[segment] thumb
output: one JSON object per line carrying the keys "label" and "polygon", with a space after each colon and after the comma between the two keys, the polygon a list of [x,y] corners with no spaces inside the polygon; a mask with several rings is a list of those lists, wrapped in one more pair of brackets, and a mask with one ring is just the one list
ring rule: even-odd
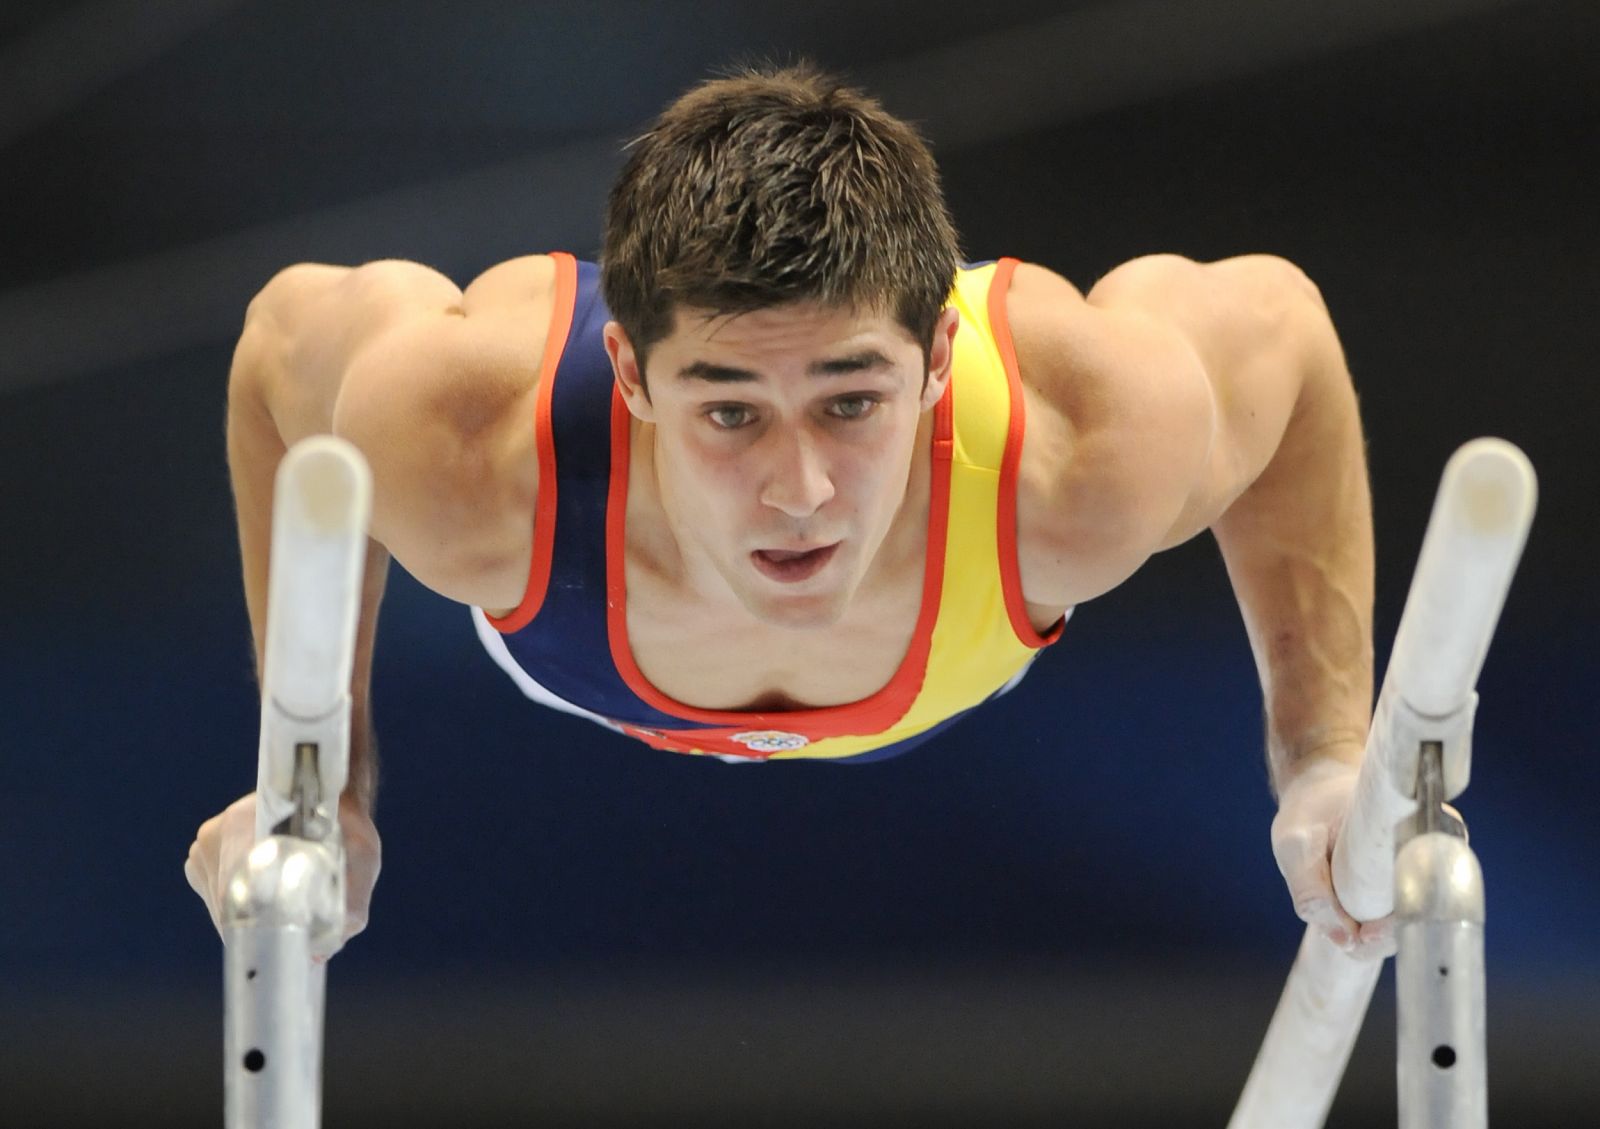
{"label": "thumb", "polygon": [[241,869],[246,858],[255,844],[255,810],[252,796],[250,803],[236,802],[222,813],[217,872],[212,877],[216,916],[220,919],[221,908],[227,885]]}

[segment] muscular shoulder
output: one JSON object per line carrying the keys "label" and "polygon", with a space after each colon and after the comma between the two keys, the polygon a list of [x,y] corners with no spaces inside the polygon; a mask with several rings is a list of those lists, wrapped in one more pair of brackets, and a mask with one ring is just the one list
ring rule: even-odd
{"label": "muscular shoulder", "polygon": [[1209,451],[1213,409],[1203,367],[1189,342],[1159,317],[1142,311],[1106,307],[1045,268],[1024,264],[1016,270],[1006,304],[1024,390],[1027,419],[1018,496],[1019,554],[1024,590],[1030,602],[1057,605],[1075,604],[1115,587],[1161,547],[1183,513],[1188,491]]}
{"label": "muscular shoulder", "polygon": [[1119,583],[1153,553],[1180,543],[1206,528],[1262,470],[1293,409],[1306,350],[1338,351],[1319,291],[1296,266],[1277,256],[1257,254],[1201,263],[1174,255],[1152,255],[1129,261],[1101,278],[1085,297],[1043,268],[1019,267],[1007,299],[1029,418],[1019,490],[1019,539],[1027,596],[1066,603],[1091,597]]}
{"label": "muscular shoulder", "polygon": [[550,317],[554,272],[550,259],[540,256],[511,260],[491,268],[463,289],[402,308],[352,351],[334,406],[331,429],[359,446],[372,464],[375,484],[373,533],[420,582],[453,599],[491,607],[512,606],[520,599],[538,482],[533,436],[533,409]]}
{"label": "muscular shoulder", "polygon": [[548,322],[554,270],[547,257],[535,256],[504,262],[483,273],[464,289],[411,303],[399,300],[389,317],[353,349],[340,387],[341,422],[402,428],[447,426],[473,436],[492,424],[509,404],[536,387]]}

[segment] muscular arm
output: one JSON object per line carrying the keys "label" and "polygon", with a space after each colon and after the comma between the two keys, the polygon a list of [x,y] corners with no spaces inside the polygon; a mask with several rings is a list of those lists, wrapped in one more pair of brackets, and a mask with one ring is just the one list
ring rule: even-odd
{"label": "muscular arm", "polygon": [[1268,768],[1275,794],[1320,758],[1359,761],[1371,715],[1373,560],[1370,498],[1357,400],[1336,334],[1318,291],[1298,269],[1277,257],[1253,256],[1206,265],[1164,255],[1130,264],[1104,279],[1089,296],[1089,303],[1140,311],[1186,343],[1205,373],[1214,406],[1209,447],[1188,486],[1179,516],[1158,547],[1174,544],[1210,527],[1222,552],[1253,650],[1266,707]]}
{"label": "muscular arm", "polygon": [[[345,850],[346,921],[338,945],[364,929],[381,862],[381,842],[371,816],[376,786],[376,752],[369,692],[377,617],[391,555],[433,590],[468,603],[518,598],[527,572],[531,517],[537,486],[536,460],[529,457],[526,398],[537,382],[526,378],[543,343],[527,341],[551,273],[547,260],[532,256],[487,270],[466,292],[420,264],[391,260],[347,268],[304,263],[279,272],[250,304],[229,375],[226,438],[258,681],[263,670],[275,472],[287,450],[306,436],[332,433],[356,445],[373,469],[372,522],[351,675],[352,710],[349,778],[338,809]],[[184,866],[220,933],[227,887],[254,841],[257,797],[252,791],[200,825]]]}
{"label": "muscular arm", "polygon": [[1360,762],[1372,713],[1374,558],[1370,493],[1357,400],[1337,339],[1320,298],[1314,303],[1296,303],[1288,364],[1299,373],[1298,390],[1281,438],[1263,470],[1210,526],[1223,555],[1252,646],[1266,704],[1268,769],[1275,795],[1319,757]]}
{"label": "muscular arm", "polygon": [[[312,372],[295,353],[293,332],[312,318],[317,304],[328,301],[349,269],[308,264],[278,274],[250,304],[229,372],[226,430],[230,477],[234,496],[246,604],[253,640],[258,687],[263,674],[274,479],[278,465],[292,441],[328,428],[318,426],[323,416],[331,415],[331,400],[337,393],[336,361],[324,355],[320,371]],[[376,744],[370,709],[370,670],[378,609],[386,580],[388,554],[381,544],[369,541],[351,685],[352,707],[349,777],[346,795],[370,814],[376,791]]]}
{"label": "muscular arm", "polygon": [[369,695],[376,622],[391,556],[425,586],[451,599],[492,609],[516,606],[526,580],[538,470],[527,422],[543,345],[541,333],[554,269],[544,256],[528,256],[491,267],[463,291],[443,275],[417,263],[387,259],[352,268],[301,263],[277,274],[251,303],[230,372],[227,439],[238,521],[245,589],[260,675],[264,640],[273,482],[279,460],[300,438],[330,432],[358,446],[373,472],[373,513],[352,677],[351,784],[345,796],[369,810],[376,786],[376,754]]}
{"label": "muscular arm", "polygon": [[1279,808],[1271,829],[1272,848],[1298,914],[1352,954],[1377,956],[1392,950],[1391,920],[1357,923],[1331,888],[1330,855],[1355,782],[1371,714],[1373,558],[1369,492],[1355,393],[1327,311],[1314,285],[1293,265],[1273,256],[1248,256],[1204,264],[1165,254],[1133,260],[1111,272],[1085,297],[1039,268],[1018,271],[1007,301],[1030,406],[1027,437],[1037,460],[1029,467],[1027,445],[1019,495],[1019,545],[1028,600],[1060,606],[1091,598],[1123,580],[1153,553],[1211,529],[1220,545],[1251,643],[1266,705],[1268,769]]}
{"label": "muscular arm", "polygon": [[[251,303],[230,367],[226,427],[227,451],[237,519],[246,603],[255,647],[257,682],[263,672],[273,491],[276,469],[288,447],[308,435],[333,432],[333,413],[353,359],[368,343],[411,312],[460,302],[461,292],[444,277],[415,264],[373,264],[361,269],[301,263],[276,275]],[[390,555],[384,544],[373,538],[368,544],[351,684],[352,712],[349,783],[345,797],[370,814],[376,793],[377,749],[370,705],[370,677],[379,607],[385,588]]]}

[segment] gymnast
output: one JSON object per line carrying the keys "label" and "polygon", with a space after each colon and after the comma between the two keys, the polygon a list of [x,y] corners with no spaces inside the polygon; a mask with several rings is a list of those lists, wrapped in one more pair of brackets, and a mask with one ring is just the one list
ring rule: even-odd
{"label": "gymnast", "polygon": [[[964,263],[931,154],[916,132],[867,96],[806,65],[707,80],[672,103],[632,146],[608,199],[599,265],[560,252],[509,258],[463,288],[413,261],[289,265],[250,302],[229,373],[227,447],[258,674],[263,660],[274,471],[289,445],[328,432],[355,443],[371,465],[375,492],[353,672],[350,782],[339,804],[347,861],[345,940],[365,927],[382,851],[372,816],[378,765],[368,697],[375,626],[391,555],[426,587],[468,607],[483,646],[528,697],[671,752],[747,764],[800,758],[862,763],[901,754],[1015,685],[1079,604],[1116,587],[1151,556],[1209,529],[1218,542],[1247,629],[1265,701],[1268,780],[1279,805],[1269,838],[1297,914],[1349,953],[1376,958],[1394,951],[1392,919],[1357,922],[1333,894],[1329,861],[1362,759],[1373,703],[1371,507],[1357,397],[1319,289],[1290,261],[1260,253],[1204,263],[1169,254],[1137,257],[1102,276],[1085,295],[1051,269],[1009,258]],[[200,826],[184,871],[218,923],[223,888],[254,840],[253,793]]]}

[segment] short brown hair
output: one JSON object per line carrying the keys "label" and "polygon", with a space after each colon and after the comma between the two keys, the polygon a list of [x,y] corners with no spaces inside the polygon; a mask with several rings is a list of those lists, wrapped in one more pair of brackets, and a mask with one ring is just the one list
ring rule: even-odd
{"label": "short brown hair", "polygon": [[669,334],[678,305],[731,315],[802,300],[881,311],[897,319],[927,350],[961,256],[931,153],[914,128],[886,112],[877,101],[806,64],[781,69],[750,69],[699,84],[670,105],[644,135],[635,140],[607,202],[602,257],[602,295],[643,362],[649,347]]}

